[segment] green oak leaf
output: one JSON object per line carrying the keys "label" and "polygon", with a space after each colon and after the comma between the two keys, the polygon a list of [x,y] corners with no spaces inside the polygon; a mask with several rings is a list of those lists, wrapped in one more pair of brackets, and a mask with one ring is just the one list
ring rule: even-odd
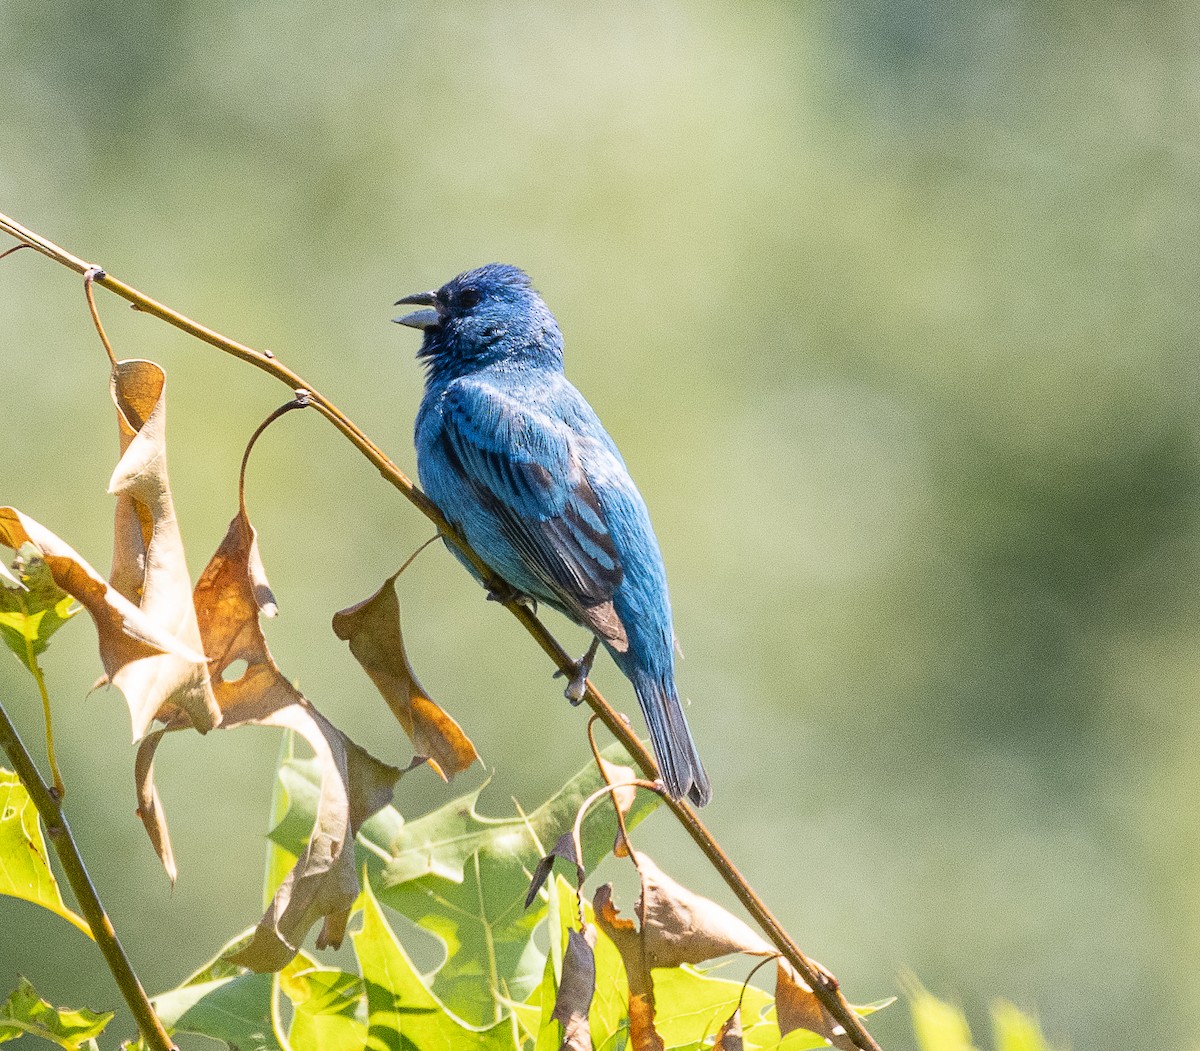
{"label": "green oak leaf", "polygon": [[[152,998],[156,1010],[170,1032],[194,1034],[216,1040],[233,1051],[285,1051],[289,1045],[295,1051],[362,1051],[367,1039],[365,990],[360,977],[322,966],[308,954],[300,953],[277,975],[252,973],[227,959],[251,941],[253,929],[238,935],[220,950],[217,955],[175,989]],[[274,1004],[283,993],[291,1004],[291,1021],[286,1044],[276,1033],[274,1020],[280,1016]]]}
{"label": "green oak leaf", "polygon": [[91,931],[86,921],[66,906],[48,861],[45,843],[37,812],[22,783],[12,771],[0,768],[0,894],[32,902],[60,916],[91,937]]}
{"label": "green oak leaf", "polygon": [[556,982],[552,960],[547,956],[541,981],[524,1002],[504,1001],[504,1006],[508,1008],[517,1024],[522,1044],[537,1043],[539,1032],[544,1024],[544,1018],[552,1011],[556,993]]}
{"label": "green oak leaf", "polygon": [[[624,962],[614,943],[598,929],[596,944],[593,951],[596,976],[595,990],[589,1012],[589,1028],[594,1047],[598,1049],[608,1044],[619,1046],[628,1030],[628,985]],[[548,884],[553,888],[548,911],[548,929],[558,932],[558,938],[551,938],[546,975],[551,984],[538,1000],[539,1006],[546,1003],[544,1019],[548,1019],[554,1006],[569,930],[580,930],[579,900],[575,890],[563,877],[558,876]],[[587,924],[596,926],[592,902],[585,897],[583,903],[583,917]],[[561,1039],[562,1027],[551,1019],[556,1036]]]}
{"label": "green oak leaf", "polygon": [[[475,1025],[488,1024],[497,1017],[497,1005],[523,1001],[543,979],[543,953],[533,944],[533,932],[546,916],[546,891],[527,910],[524,905],[532,871],[542,856],[571,826],[580,805],[603,781],[592,762],[549,800],[530,814],[497,819],[480,815],[476,809],[480,787],[430,813],[408,822],[391,806],[364,823],[359,835],[359,864],[365,864],[379,900],[438,937],[446,948],[446,960],[434,977],[433,990],[451,1011]],[[312,824],[317,798],[317,772],[310,760],[288,760],[278,774],[287,792],[288,811],[269,835],[273,842],[293,854],[299,854]],[[617,830],[612,806],[601,799],[589,812],[582,829],[583,861],[589,870],[611,851]],[[658,796],[640,791],[627,820],[632,828],[658,805]],[[612,762],[629,763],[624,751],[616,744],[602,753]]]}
{"label": "green oak leaf", "polygon": [[[487,1021],[494,993],[520,1000],[541,980],[541,955],[532,942],[533,933],[546,911],[541,899],[525,909],[531,871],[543,855],[572,824],[581,802],[604,782],[591,763],[551,799],[528,815],[502,819],[483,817],[476,812],[477,790],[409,824],[386,828],[388,857],[378,896],[383,901],[441,939],[447,946],[447,961],[438,972],[433,988],[452,1008],[475,1022]],[[582,829],[583,865],[589,871],[611,850],[617,831],[613,808],[602,800],[590,811]],[[640,792],[628,819],[632,828],[658,804],[658,797]],[[613,761],[625,760],[624,751],[615,745],[606,755]],[[482,972],[477,961],[487,962]]]}
{"label": "green oak leaf", "polygon": [[[912,975],[901,978],[908,1000],[919,1051],[976,1051],[967,1020],[961,1009],[930,994]],[[1052,1051],[1037,1022],[1007,1001],[997,1000],[991,1006],[995,1051]],[[862,1014],[865,1008],[855,1008]]]}
{"label": "green oak leaf", "polygon": [[[276,829],[286,820],[295,821],[295,814],[289,819],[290,807],[289,785],[297,775],[291,764],[307,761],[315,767],[315,759],[303,760],[296,756],[296,733],[288,729],[281,740],[277,764],[277,776],[273,786],[269,824],[270,829]],[[292,852],[280,844],[280,837],[269,836],[267,842],[267,856],[264,874],[263,909],[268,908],[281,884],[298,860],[299,852]],[[304,826],[302,818],[298,827],[292,828],[287,838],[303,844],[311,833],[312,825]],[[301,791],[311,790],[312,782],[302,778]]]}
{"label": "green oak leaf", "polygon": [[1000,1000],[993,1003],[991,1009],[995,1047],[996,1051],[1051,1051],[1051,1047],[1046,1041],[1036,1020],[1023,1013],[1014,1005],[1007,1001]]}
{"label": "green oak leaf", "polygon": [[40,1037],[70,1051],[82,1051],[84,1044],[98,1037],[115,1015],[111,1012],[99,1013],[86,1009],[75,1010],[56,1008],[39,996],[30,982],[21,976],[17,987],[0,1008],[0,1042],[11,1040],[26,1034]]}
{"label": "green oak leaf", "polygon": [[173,1033],[197,1034],[220,1042],[233,1051],[284,1051],[272,1028],[273,975],[248,972],[223,958],[248,943],[253,930],[242,933],[221,949],[217,955],[175,989],[151,998],[155,1009],[167,1029]]}
{"label": "green oak leaf", "polygon": [[[618,1047],[628,1040],[629,1024],[629,981],[625,976],[625,963],[616,947],[603,931],[597,931],[593,955],[596,977],[591,1007],[588,1011],[588,1024],[594,1048]],[[550,1017],[558,991],[558,980],[562,975],[562,962],[569,930],[583,930],[580,921],[580,902],[574,888],[560,875],[545,885],[550,893],[548,929],[559,932],[557,938],[551,937],[551,952],[546,961],[546,972],[542,984],[528,1003],[536,1002],[542,1010],[539,1032],[533,1034],[541,1045],[550,1046],[553,1040],[562,1040],[564,1028]],[[583,898],[583,918],[589,926],[595,926],[595,915],[590,900]]]}
{"label": "green oak leaf", "polygon": [[365,987],[361,978],[336,969],[323,967],[302,951],[277,975],[280,988],[292,1004],[292,1020],[287,1040],[295,1051],[310,1049],[325,1051],[364,1051],[368,1035]]}
{"label": "green oak leaf", "polygon": [[[696,1045],[706,1038],[712,1038],[741,1001],[744,1045],[748,1051],[777,1046],[780,1042],[779,1030],[775,1022],[765,1020],[763,1016],[774,1003],[774,997],[753,985],[744,986],[742,981],[715,977],[690,966],[674,968],[659,968],[652,971],[656,1009],[655,1024],[668,1048]],[[805,1033],[812,1041],[796,1047],[828,1047],[822,1038]],[[598,944],[613,945],[602,932]],[[775,971],[764,968],[758,973],[773,975]]]}
{"label": "green oak leaf", "polygon": [[160,1017],[171,1032],[196,1034],[222,1042],[232,1051],[282,1051],[272,1028],[271,1005],[273,975],[247,972],[239,975],[190,984],[155,997],[153,1002]]}
{"label": "green oak leaf", "polygon": [[912,977],[904,982],[910,1003],[910,1010],[918,1047],[923,1051],[975,1051],[969,1027],[964,1014],[960,1009],[930,994]]}
{"label": "green oak leaf", "polygon": [[577,925],[578,912],[571,905],[574,894],[559,876],[548,881],[546,890],[549,948],[543,970],[542,980],[527,1002],[531,1008],[536,1000],[538,1011],[536,1018],[528,1017],[525,1024],[530,1036],[534,1039],[534,1051],[556,1051],[563,1041],[563,1027],[553,1016],[568,929],[573,922]]}
{"label": "green oak leaf", "polygon": [[514,1025],[511,1019],[500,1020],[488,1027],[472,1026],[454,1015],[428,988],[389,925],[368,881],[364,879],[362,928],[351,935],[366,989],[369,1013],[368,1048],[392,1051],[514,1051],[518,1047]]}
{"label": "green oak leaf", "polygon": [[13,563],[13,571],[0,577],[0,637],[32,674],[34,661],[46,650],[50,636],[82,607],[72,608],[73,598],[58,588],[37,547],[29,542],[20,547]]}

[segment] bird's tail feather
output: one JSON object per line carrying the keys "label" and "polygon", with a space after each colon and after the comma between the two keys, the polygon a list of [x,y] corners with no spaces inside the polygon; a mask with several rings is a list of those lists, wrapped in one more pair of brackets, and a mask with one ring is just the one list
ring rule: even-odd
{"label": "bird's tail feather", "polygon": [[645,720],[649,728],[653,749],[665,787],[672,797],[678,799],[686,795],[696,806],[705,806],[712,798],[711,784],[699,756],[673,682],[665,683],[649,675],[637,675],[633,682]]}

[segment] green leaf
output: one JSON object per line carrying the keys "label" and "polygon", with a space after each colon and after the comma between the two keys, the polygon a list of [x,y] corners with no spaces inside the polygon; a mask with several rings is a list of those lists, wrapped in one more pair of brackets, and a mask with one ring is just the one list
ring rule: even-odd
{"label": "green leaf", "polygon": [[1050,1045],[1046,1041],[1037,1022],[1022,1012],[1015,1005],[1002,1000],[994,1002],[991,1009],[996,1051],[1051,1051]]}
{"label": "green leaf", "polygon": [[553,1016],[568,931],[573,925],[578,927],[578,910],[574,903],[575,895],[561,877],[554,877],[547,883],[547,915],[550,952],[546,956],[541,983],[536,990],[539,1012],[533,1032],[535,1040],[534,1051],[557,1051],[563,1041],[563,1027]]}
{"label": "green leaf", "polygon": [[[560,972],[565,935],[559,938],[550,938],[550,951],[545,958],[541,981],[523,1002],[500,1000],[517,1021],[521,1042],[532,1042],[536,1048],[548,1046],[561,1032],[559,1025],[552,1017]],[[548,915],[548,930],[563,930],[559,915],[560,885],[566,886],[560,877],[549,880],[547,885]],[[568,887],[566,893],[574,895]]]}
{"label": "green leaf", "polygon": [[60,916],[91,937],[91,931],[86,921],[66,906],[48,861],[45,844],[37,812],[23,785],[12,771],[0,768],[0,894],[32,902]]}
{"label": "green leaf", "polygon": [[278,976],[280,987],[292,1003],[293,1015],[287,1039],[295,1051],[363,1051],[368,1036],[365,988],[361,978],[336,969],[324,968],[306,954],[300,952]]}
{"label": "green leaf", "polygon": [[222,1042],[233,1051],[283,1051],[274,1033],[272,1015],[273,975],[248,972],[226,961],[223,957],[248,943],[253,930],[244,932],[221,949],[219,953],[177,988],[151,999],[156,1011],[169,1031],[197,1034]]}
{"label": "green leaf", "polygon": [[13,563],[13,572],[0,577],[0,638],[33,674],[33,661],[46,650],[50,636],[78,611],[80,607],[71,608],[74,600],[57,586],[41,554],[33,544],[25,543],[20,548]]}
{"label": "green leaf", "polygon": [[914,1030],[920,1051],[975,1051],[966,1017],[958,1008],[935,997],[929,993],[912,978],[906,982]]}
{"label": "green leaf", "polygon": [[271,1004],[273,975],[247,972],[239,975],[190,984],[154,998],[153,1003],[160,1017],[171,1032],[197,1034],[222,1042],[233,1051],[282,1051],[272,1028]]}
{"label": "green leaf", "polygon": [[[694,1045],[706,1038],[711,1039],[737,1006],[741,997],[744,1041],[747,1049],[775,1047],[780,1043],[778,1026],[771,1020],[764,1020],[763,1015],[775,1003],[771,995],[753,985],[746,986],[743,997],[743,982],[714,977],[691,967],[685,966],[676,968],[659,968],[652,971],[656,1009],[656,1026],[668,1048]],[[803,1047],[827,1047],[825,1039],[803,1032],[811,1041],[795,1045],[795,1051]],[[599,943],[612,943],[603,935]]]}
{"label": "green leaf", "polygon": [[[295,751],[296,736],[295,731],[288,729],[282,737],[277,764],[277,776],[273,787],[269,827],[274,830],[287,818],[290,810],[289,795],[289,784],[296,775],[288,764],[298,762]],[[269,907],[281,884],[298,860],[298,855],[282,846],[274,836],[269,836],[267,842],[267,855],[264,878],[263,908]],[[311,824],[297,829],[291,835],[303,841],[311,832]],[[315,765],[316,760],[308,760]]]}
{"label": "green leaf", "polygon": [[524,1002],[506,1001],[503,1005],[510,1011],[518,1026],[518,1032],[522,1045],[536,1041],[541,1022],[543,994],[548,994],[552,1009],[555,992],[554,974],[552,970],[543,973],[543,981]]}
{"label": "green leaf", "polygon": [[377,1051],[477,1051],[513,1051],[517,1047],[513,1022],[506,1019],[486,1028],[471,1026],[453,1014],[426,986],[387,921],[369,883],[365,881],[363,896],[363,926],[352,938],[366,987],[369,1012],[368,1048]]}
{"label": "green leaf", "polygon": [[[565,831],[569,830],[584,799],[604,782],[591,763],[547,802],[526,817],[495,819],[477,814],[477,790],[409,824],[383,829],[390,858],[383,874],[379,898],[437,936],[447,945],[447,961],[437,973],[434,989],[456,1011],[476,1023],[490,1020],[490,1001],[495,991],[511,999],[523,999],[541,978],[541,954],[532,943],[532,934],[546,911],[540,899],[527,910],[524,903],[533,867]],[[590,871],[612,848],[617,830],[612,806],[599,803],[589,813],[582,830],[583,864]],[[635,825],[658,804],[658,796],[639,793],[628,823]],[[606,753],[615,761],[626,757],[617,746]],[[363,829],[371,840],[375,830]]]}
{"label": "green leaf", "polygon": [[99,1013],[86,1009],[73,1010],[56,1008],[39,997],[32,984],[22,977],[17,987],[0,1008],[0,1042],[13,1039],[25,1034],[37,1036],[56,1044],[67,1051],[80,1051],[85,1043],[98,1037],[115,1015],[111,1012]]}
{"label": "green leaf", "polygon": [[534,1042],[534,1051],[553,1051],[558,1048],[562,1033],[561,1026],[552,1016],[557,990],[557,982],[553,958],[548,955],[544,964],[542,981],[523,1006],[523,1010],[513,1012],[523,1033]]}
{"label": "green leaf", "polygon": [[[479,788],[409,823],[391,806],[364,823],[359,836],[359,864],[365,863],[379,899],[439,938],[446,947],[446,960],[434,979],[433,990],[457,1015],[478,1026],[497,1018],[497,1004],[524,1001],[543,979],[543,954],[533,943],[533,932],[546,915],[545,893],[527,910],[523,907],[531,872],[543,855],[572,824],[579,806],[603,781],[592,762],[547,802],[530,814],[498,819],[477,814]],[[297,855],[312,824],[317,799],[315,766],[306,760],[289,760],[279,773],[287,791],[289,810],[271,834],[272,841]],[[582,828],[584,863],[590,870],[612,848],[617,829],[612,807],[601,801],[592,808]],[[657,796],[640,792],[627,820],[632,828],[659,803]],[[629,762],[618,745],[603,753],[614,762]]]}
{"label": "green leaf", "polygon": [[[975,1051],[967,1020],[960,1009],[930,994],[912,976],[903,980],[908,995],[915,1033],[920,1051]],[[1052,1051],[1037,1022],[1007,1001],[1000,1000],[993,1003],[991,1013],[996,1051]]]}
{"label": "green leaf", "polygon": [[[594,1047],[599,1048],[628,1029],[628,986],[624,963],[616,945],[598,929],[594,953],[596,984],[589,1015],[590,1031]],[[581,929],[578,896],[570,884],[560,876],[551,881],[554,895],[550,902],[549,915],[551,931],[557,926],[558,938],[552,942],[552,958],[556,975],[561,975],[561,960],[567,944],[568,930]],[[592,902],[585,897],[583,919],[588,925],[596,926]],[[547,1014],[553,1008],[557,986],[550,990]]]}

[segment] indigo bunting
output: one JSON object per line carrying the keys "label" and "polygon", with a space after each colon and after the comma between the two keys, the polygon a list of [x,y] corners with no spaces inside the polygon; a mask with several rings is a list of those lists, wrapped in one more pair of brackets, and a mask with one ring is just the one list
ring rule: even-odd
{"label": "indigo bunting", "polygon": [[491,264],[463,273],[435,291],[406,296],[397,302],[425,308],[394,320],[424,332],[418,356],[426,368],[426,385],[414,428],[419,477],[427,495],[514,593],[552,606],[593,633],[593,641],[572,677],[566,696],[578,704],[599,643],[603,644],[635,689],[667,792],[704,806],[712,790],[679,700],[674,675],[674,632],[663,562],[645,505],[615,445],[591,407],[564,375],[563,340],[558,324],[523,270],[507,265]]}

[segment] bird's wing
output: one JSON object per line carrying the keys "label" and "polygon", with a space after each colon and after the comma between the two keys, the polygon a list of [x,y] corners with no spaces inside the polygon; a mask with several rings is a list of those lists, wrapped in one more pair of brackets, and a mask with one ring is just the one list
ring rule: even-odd
{"label": "bird's wing", "polygon": [[503,533],[534,577],[572,613],[620,650],[627,645],[624,629],[613,608],[612,597],[624,574],[599,498],[582,467],[578,440],[565,422],[527,407],[492,386],[469,382],[453,384],[442,401],[443,426],[441,441],[449,465],[475,493],[482,507],[494,515]]}

